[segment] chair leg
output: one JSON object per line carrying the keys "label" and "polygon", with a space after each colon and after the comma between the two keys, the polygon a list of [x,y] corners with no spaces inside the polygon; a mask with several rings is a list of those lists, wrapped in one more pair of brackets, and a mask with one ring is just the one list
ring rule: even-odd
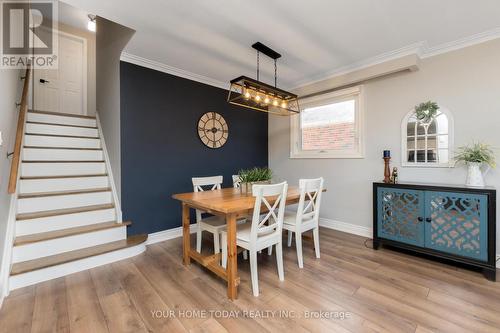
{"label": "chair leg", "polygon": [[259,296],[258,278],[257,263],[257,255],[256,251],[250,251],[250,262],[251,278],[253,294],[255,297]]}
{"label": "chair leg", "polygon": [[214,243],[214,253],[220,253],[220,243],[219,232],[215,232],[213,235]]}
{"label": "chair leg", "polygon": [[284,281],[284,276],[283,261],[282,246],[282,242],[278,242],[280,243],[276,244],[276,255],[278,271],[279,280],[282,281]]}
{"label": "chair leg", "polygon": [[222,234],[222,260],[221,264],[223,268],[226,268],[227,264],[227,235],[224,231]]}
{"label": "chair leg", "polygon": [[202,231],[200,223],[198,221],[197,225],[197,229],[196,246],[196,251],[199,253],[201,253],[202,234]]}
{"label": "chair leg", "polygon": [[292,239],[293,233],[291,230],[288,230],[288,241],[287,243],[288,247],[291,247],[292,243]]}
{"label": "chair leg", "polygon": [[271,256],[272,254],[272,246],[269,246],[268,249],[268,255]]}
{"label": "chair leg", "polygon": [[243,258],[244,260],[248,260],[248,252],[249,251],[245,250],[243,252]]}
{"label": "chair leg", "polygon": [[298,261],[298,264],[299,268],[303,268],[303,264],[302,247],[302,235],[300,232],[296,232],[296,249]]}
{"label": "chair leg", "polygon": [[315,250],[316,258],[320,258],[320,253],[319,236],[319,227],[317,227],[313,229],[313,234],[314,246]]}

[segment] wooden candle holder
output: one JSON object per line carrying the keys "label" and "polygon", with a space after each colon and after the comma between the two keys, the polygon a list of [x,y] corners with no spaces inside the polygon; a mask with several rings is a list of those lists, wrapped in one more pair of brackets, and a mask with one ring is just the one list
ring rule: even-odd
{"label": "wooden candle holder", "polygon": [[384,183],[390,183],[391,181],[390,163],[391,157],[383,157],[385,165],[384,168]]}

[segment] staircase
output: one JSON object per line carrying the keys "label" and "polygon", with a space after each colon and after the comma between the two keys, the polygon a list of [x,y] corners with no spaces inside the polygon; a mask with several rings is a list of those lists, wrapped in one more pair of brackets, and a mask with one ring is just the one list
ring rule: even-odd
{"label": "staircase", "polygon": [[12,250],[12,264],[9,282],[10,290],[55,278],[139,254],[145,249],[146,235],[127,237],[126,229],[130,222],[121,222],[120,209],[116,207],[117,199],[110,182],[109,166],[106,162],[105,148],[95,117],[37,111],[29,111],[27,114],[17,195],[17,211],[15,225],[15,238]]}

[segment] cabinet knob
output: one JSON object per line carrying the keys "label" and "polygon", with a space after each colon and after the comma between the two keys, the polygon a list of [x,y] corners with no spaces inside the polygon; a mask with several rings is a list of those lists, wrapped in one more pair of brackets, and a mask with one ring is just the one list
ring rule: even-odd
{"label": "cabinet knob", "polygon": [[417,218],[418,222],[423,222],[424,218],[423,220],[423,217],[419,217]]}
{"label": "cabinet knob", "polygon": [[429,217],[427,217],[426,220],[427,223],[429,223],[433,220]]}

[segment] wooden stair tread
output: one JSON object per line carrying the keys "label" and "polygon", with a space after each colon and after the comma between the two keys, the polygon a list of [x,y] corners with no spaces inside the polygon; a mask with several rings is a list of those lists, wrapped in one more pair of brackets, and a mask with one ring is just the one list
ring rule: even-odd
{"label": "wooden stair tread", "polygon": [[38,212],[24,213],[19,214],[15,217],[17,221],[27,220],[39,218],[49,217],[63,215],[73,214],[93,211],[110,209],[115,208],[114,204],[104,204],[98,205],[85,206],[73,208],[69,208],[52,210]]}
{"label": "wooden stair tread", "polygon": [[93,126],[76,125],[68,124],[54,123],[48,122],[32,121],[28,121],[25,123],[29,124],[46,125],[55,126],[70,127],[74,127],[92,129],[97,129],[97,127]]}
{"label": "wooden stair tread", "polygon": [[74,175],[54,176],[29,176],[21,177],[20,180],[37,180],[56,179],[79,178],[96,177],[106,177],[108,176],[107,172],[102,174],[98,174],[80,175]]}
{"label": "wooden stair tread", "polygon": [[103,160],[23,160],[22,163],[105,163],[105,161]]}
{"label": "wooden stair tread", "polygon": [[28,110],[29,113],[38,114],[43,114],[60,116],[69,117],[81,118],[90,119],[96,119],[96,117],[95,116],[79,115],[67,113],[55,112],[48,111],[34,110],[30,110],[32,109]]}
{"label": "wooden stair tread", "polygon": [[89,139],[101,139],[97,136],[98,137],[86,136],[69,135],[53,134],[35,133],[25,133],[25,135],[39,136],[52,137],[72,138]]}
{"label": "wooden stair tread", "polygon": [[42,197],[57,196],[67,195],[84,194],[91,193],[106,192],[111,191],[111,187],[105,187],[103,188],[97,188],[78,190],[59,191],[45,192],[39,192],[26,194],[22,194],[18,195],[18,199],[38,198]]}
{"label": "wooden stair tread", "polygon": [[16,263],[12,265],[11,276],[29,272],[78,260],[119,250],[138,245],[146,241],[147,239],[147,235],[134,235],[136,236],[131,236],[124,240],[117,241],[100,245],[68,252],[27,261]]}
{"label": "wooden stair tread", "polygon": [[18,246],[43,241],[59,238],[81,234],[103,230],[125,226],[131,225],[130,221],[119,223],[115,221],[109,221],[111,222],[106,222],[89,225],[70,228],[28,235],[16,237],[14,242],[14,246]]}
{"label": "wooden stair tread", "polygon": [[77,147],[62,147],[36,146],[25,146],[22,148],[29,149],[50,149],[69,150],[92,150],[101,151],[104,149],[100,148],[95,148]]}

